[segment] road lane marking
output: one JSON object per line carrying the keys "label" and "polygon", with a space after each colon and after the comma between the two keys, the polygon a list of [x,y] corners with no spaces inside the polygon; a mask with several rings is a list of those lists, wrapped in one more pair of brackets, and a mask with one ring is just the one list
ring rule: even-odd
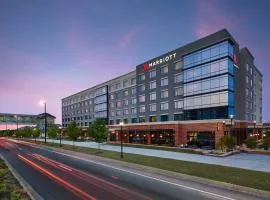
{"label": "road lane marking", "polygon": [[53,173],[42,167],[28,159],[23,156],[19,154],[17,154],[18,158],[25,162],[29,165],[38,170],[60,184],[61,185],[78,195],[78,194],[85,199],[95,200],[97,199],[82,190],[78,188],[72,184],[59,177]]}
{"label": "road lane marking", "polygon": [[121,171],[132,174],[136,175],[150,179],[158,181],[169,184],[180,187],[191,190],[202,193],[216,197],[228,200],[238,200],[233,198],[225,196],[210,192],[198,189],[188,186],[180,184],[167,181],[162,179],[149,176],[145,175],[130,171],[116,167],[104,164],[99,162],[87,160],[87,159],[77,156],[73,155],[69,155],[61,152],[53,151],[56,153],[67,156],[72,157],[77,159],[82,160],[99,165]]}

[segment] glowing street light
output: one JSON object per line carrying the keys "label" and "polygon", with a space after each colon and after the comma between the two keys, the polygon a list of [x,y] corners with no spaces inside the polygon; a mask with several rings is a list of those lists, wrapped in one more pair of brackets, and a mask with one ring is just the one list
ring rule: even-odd
{"label": "glowing street light", "polygon": [[46,102],[44,100],[40,100],[39,104],[42,106],[44,106],[45,110],[45,122],[44,126],[45,140],[45,144],[46,144],[47,130],[47,121],[46,106]]}

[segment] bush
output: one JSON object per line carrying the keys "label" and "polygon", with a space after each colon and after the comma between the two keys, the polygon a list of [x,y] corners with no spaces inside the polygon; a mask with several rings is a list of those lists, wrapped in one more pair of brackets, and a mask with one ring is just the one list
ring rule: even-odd
{"label": "bush", "polygon": [[227,150],[225,149],[231,149],[229,150],[233,149],[236,144],[236,138],[234,136],[224,135],[220,140],[220,142],[218,144],[219,148],[223,151]]}
{"label": "bush", "polygon": [[266,137],[263,139],[263,145],[264,149],[266,149],[267,150],[270,146],[270,136]]}
{"label": "bush", "polygon": [[247,147],[252,149],[256,148],[257,142],[255,138],[254,140],[254,138],[249,136],[249,138],[248,136],[246,140],[245,141],[245,145],[246,143]]}

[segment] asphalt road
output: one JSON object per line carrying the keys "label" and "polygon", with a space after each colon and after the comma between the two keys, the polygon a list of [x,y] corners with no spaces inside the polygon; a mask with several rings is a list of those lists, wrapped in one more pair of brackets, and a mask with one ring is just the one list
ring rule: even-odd
{"label": "asphalt road", "polygon": [[103,199],[114,200],[126,199],[130,200],[151,199],[182,199],[184,200],[219,199],[233,200],[238,199],[260,199],[254,196],[211,186],[207,186],[189,183],[185,184],[170,181],[164,177],[157,178],[153,176],[131,170],[122,169],[115,166],[110,166],[106,164],[59,153],[48,149],[22,142],[16,142],[0,138],[0,153],[26,182],[44,199],[52,200],[85,199]]}

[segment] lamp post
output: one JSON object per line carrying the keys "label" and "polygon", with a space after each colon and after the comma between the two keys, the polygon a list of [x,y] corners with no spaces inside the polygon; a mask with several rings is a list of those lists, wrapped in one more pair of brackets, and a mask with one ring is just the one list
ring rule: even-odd
{"label": "lamp post", "polygon": [[257,140],[257,134],[255,133],[256,121],[255,119],[253,122],[253,135],[255,135],[256,136],[256,140]]}
{"label": "lamp post", "polygon": [[124,124],[124,122],[120,122],[121,132],[120,131],[121,137],[120,136],[121,144],[121,156],[119,157],[123,158],[124,157],[123,154],[123,132],[122,127]]}
{"label": "lamp post", "polygon": [[40,103],[40,105],[44,105],[45,111],[45,122],[44,126],[45,140],[45,144],[46,144],[47,130],[47,120],[46,107],[46,102],[43,100],[41,100]]}
{"label": "lamp post", "polygon": [[233,126],[232,122],[233,122],[234,115],[229,115],[230,119],[230,123],[231,127],[230,130],[230,137],[232,134],[232,130]]}

